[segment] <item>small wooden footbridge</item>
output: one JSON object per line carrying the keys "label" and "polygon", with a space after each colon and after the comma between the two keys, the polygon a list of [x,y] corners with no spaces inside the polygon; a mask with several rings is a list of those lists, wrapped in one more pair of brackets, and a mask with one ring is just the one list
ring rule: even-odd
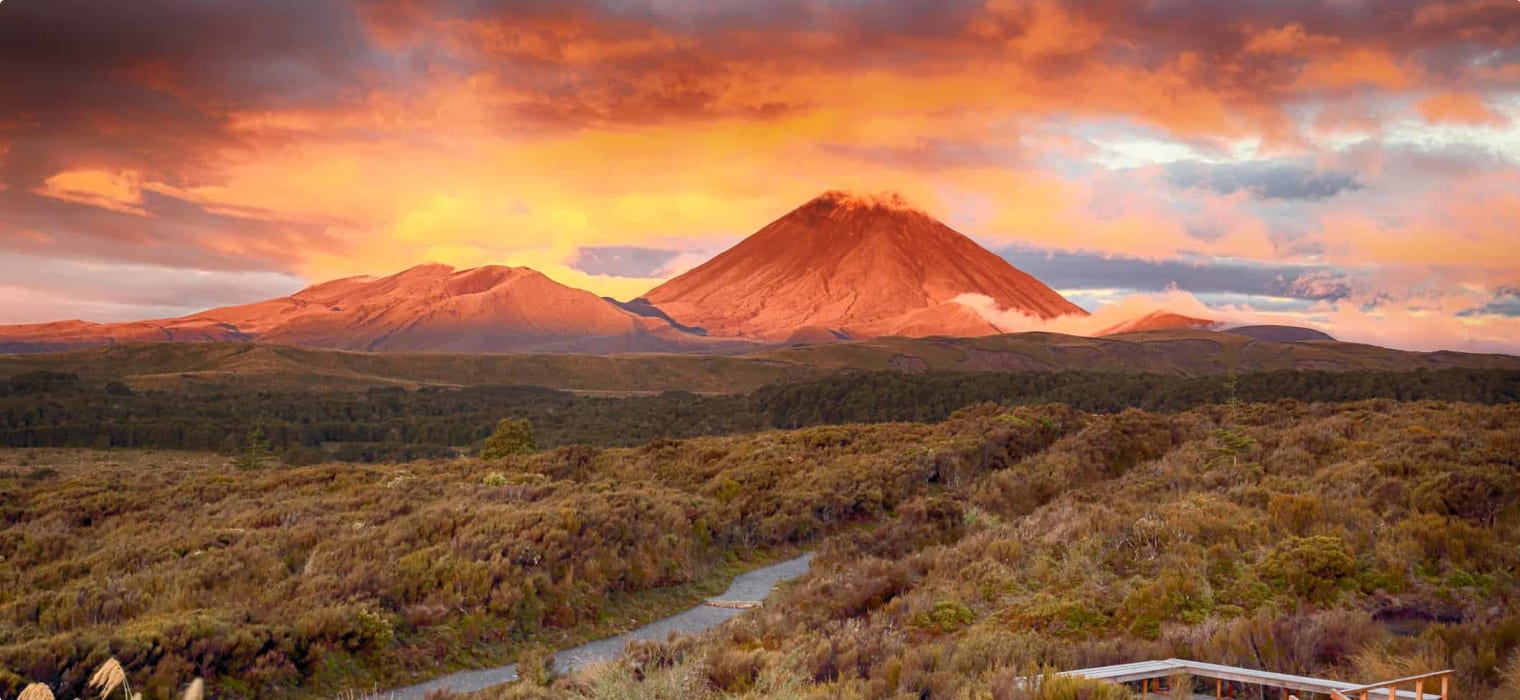
{"label": "small wooden footbridge", "polygon": [[1177,692],[1178,678],[1192,686],[1191,696],[1197,700],[1243,697],[1265,700],[1313,700],[1317,698],[1332,700],[1451,700],[1451,669],[1368,684],[1362,684],[1287,674],[1173,658],[1067,671],[1056,674],[1111,682],[1131,686],[1143,697],[1189,697],[1188,691]]}

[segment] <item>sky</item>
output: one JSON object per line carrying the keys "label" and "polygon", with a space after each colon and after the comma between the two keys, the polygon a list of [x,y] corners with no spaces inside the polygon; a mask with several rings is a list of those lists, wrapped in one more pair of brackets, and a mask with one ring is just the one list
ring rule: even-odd
{"label": "sky", "polygon": [[1313,325],[1345,339],[1406,348],[1520,352],[1520,1],[1510,0],[945,0],[644,0],[1,0],[0,5],[0,300],[0,323],[155,318],[276,296],[334,277],[391,273],[420,263],[529,265],[568,285],[627,300],[706,259],[824,190],[895,191],[1091,310],[1164,308],[1233,321]]}

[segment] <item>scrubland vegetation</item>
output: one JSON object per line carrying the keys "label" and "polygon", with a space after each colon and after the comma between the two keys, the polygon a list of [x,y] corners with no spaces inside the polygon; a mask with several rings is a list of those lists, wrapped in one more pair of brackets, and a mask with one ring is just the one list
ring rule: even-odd
{"label": "scrubland vegetation", "polygon": [[25,680],[47,680],[72,697],[81,687],[85,669],[115,654],[149,696],[166,693],[190,676],[204,676],[218,698],[312,694],[504,659],[531,645],[554,646],[695,602],[734,566],[885,515],[947,478],[965,478],[956,462],[972,452],[1007,464],[1046,445],[1077,423],[1062,409],[1055,418],[1027,425],[993,415],[939,426],[880,425],[673,442],[612,451],[577,446],[503,459],[420,462],[390,466],[335,464],[247,471],[206,456],[136,452],[9,452],[0,485],[0,581],[0,666],[14,673],[0,678],[0,694],[13,692]]}
{"label": "scrubland vegetation", "polygon": [[684,441],[658,440],[636,448],[567,447],[491,460],[457,459],[382,466],[343,464],[239,470],[220,457],[172,453],[12,450],[0,454],[0,669],[0,695],[13,695],[26,679],[53,683],[64,698],[80,694],[88,670],[114,654],[146,697],[167,697],[191,677],[205,676],[211,697],[304,696],[531,655],[690,603],[739,565],[800,548],[818,548],[813,574],[709,637],[640,646],[623,662],[558,681],[543,674],[487,697],[1012,697],[1011,678],[1047,664],[1062,668],[1174,656],[1365,681],[1449,666],[1458,670],[1458,698],[1520,698],[1520,406],[1379,401],[1334,405],[1284,401],[1204,407],[1180,413],[1084,413],[1065,406],[972,407],[938,424],[843,425]]}
{"label": "scrubland vegetation", "polygon": [[[481,698],[714,698],[718,697],[1101,698],[1105,691],[1068,684],[1019,693],[1012,680],[1042,667],[1073,668],[1173,656],[1357,681],[1374,681],[1450,667],[1457,670],[1454,697],[1520,699],[1520,408],[1380,401],[1337,406],[1281,403],[1208,408],[1168,417],[1132,411],[1109,416],[1060,416],[1061,439],[1011,463],[972,449],[946,459],[926,490],[895,507],[876,527],[826,538],[809,578],[711,635],[637,647],[624,661],[560,680],[479,693]],[[977,408],[950,421],[971,436],[993,424],[1035,430],[1028,418]],[[832,449],[848,455],[855,443],[843,440]]]}

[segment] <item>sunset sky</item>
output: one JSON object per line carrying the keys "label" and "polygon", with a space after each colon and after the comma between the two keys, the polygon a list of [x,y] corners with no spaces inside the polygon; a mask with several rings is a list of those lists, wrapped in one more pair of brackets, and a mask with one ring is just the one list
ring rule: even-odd
{"label": "sunset sky", "polygon": [[0,323],[163,317],[290,293],[312,282],[356,274],[386,274],[420,263],[529,265],[566,284],[626,300],[718,252],[825,189],[897,192],[1088,308],[1156,305],[1237,320],[1314,324],[1346,339],[1410,348],[1520,352],[1520,9],[1516,0],[1055,0],[1043,1],[689,0],[522,1],[448,0],[1,0],[0,5],[0,300]]}

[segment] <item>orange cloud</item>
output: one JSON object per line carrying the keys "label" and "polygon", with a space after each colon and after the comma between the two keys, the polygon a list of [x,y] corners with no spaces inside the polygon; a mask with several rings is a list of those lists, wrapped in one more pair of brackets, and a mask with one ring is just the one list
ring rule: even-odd
{"label": "orange cloud", "polygon": [[1496,126],[1507,126],[1510,122],[1508,117],[1492,108],[1482,96],[1471,92],[1442,91],[1434,93],[1420,101],[1417,105],[1418,111],[1427,122],[1433,124],[1451,123],[1456,124]]}
{"label": "orange cloud", "polygon": [[53,198],[140,216],[150,216],[142,207],[142,191],[141,174],[134,171],[112,172],[92,169],[62,171],[46,179],[41,186],[32,190],[38,194]]}
{"label": "orange cloud", "polygon": [[1374,47],[1358,47],[1336,54],[1322,55],[1307,65],[1299,77],[1298,83],[1300,87],[1312,90],[1328,89],[1337,90],[1366,86],[1371,86],[1394,91],[1402,91],[1415,84],[1416,78],[1414,71],[1388,50]]}
{"label": "orange cloud", "polygon": [[[167,231],[175,244],[133,255],[211,256],[323,278],[394,270],[429,259],[457,265],[529,264],[564,282],[622,298],[644,291],[654,280],[590,276],[573,267],[581,246],[636,245],[687,251],[746,234],[825,189],[892,190],[985,241],[1162,260],[1183,256],[1413,268],[1439,263],[1485,279],[1517,257],[1503,217],[1520,217],[1504,175],[1483,177],[1383,166],[1374,155],[1356,163],[1366,190],[1326,202],[1259,202],[1250,194],[1172,188],[1161,174],[1169,161],[1294,158],[1339,163],[1352,142],[1375,144],[1392,128],[1452,139],[1448,124],[1501,124],[1497,104],[1520,89],[1520,71],[1478,59],[1520,44],[1496,25],[1498,4],[1475,0],[1359,11],[1295,4],[1292,24],[1267,4],[961,0],[933,4],[781,2],[780,11],[727,2],[614,8],[591,0],[513,4],[384,0],[353,8],[311,1],[312,27],[288,25],[269,1],[219,13],[189,4],[180,22],[208,33],[154,28],[90,52],[87,41],[68,41],[53,75],[91,75],[71,91],[63,80],[39,80],[0,107],[0,187],[11,215],[22,193],[46,198],[23,225],[67,249],[73,234],[59,200],[142,217],[139,228],[113,221],[122,231]],[[258,36],[271,61],[188,37],[227,35],[229,27]],[[1144,141],[1124,166],[1101,160],[1113,141]],[[35,34],[0,26],[0,38],[20,47]],[[1404,124],[1413,99],[1425,125]],[[1485,168],[1514,171],[1509,160]]]}

